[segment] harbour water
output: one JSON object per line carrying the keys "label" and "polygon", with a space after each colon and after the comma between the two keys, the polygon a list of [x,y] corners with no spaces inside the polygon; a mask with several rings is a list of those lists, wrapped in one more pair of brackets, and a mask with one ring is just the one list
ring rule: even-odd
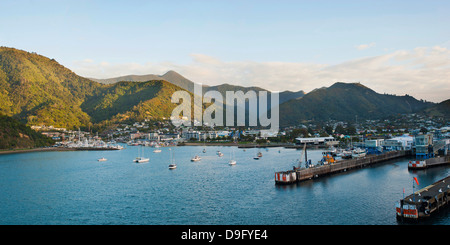
{"label": "harbour water", "polygon": [[[0,219],[2,225],[56,225],[63,224],[74,225],[95,224],[126,225],[130,224],[155,225],[352,225],[400,225],[395,216],[395,202],[403,198],[403,187],[407,196],[412,192],[413,177],[417,177],[421,188],[449,175],[450,168],[446,166],[417,171],[408,170],[408,158],[398,159],[370,167],[345,172],[288,186],[274,185],[274,172],[292,169],[293,162],[301,157],[301,150],[278,148],[260,149],[264,156],[259,160],[253,159],[259,149],[239,149],[235,147],[206,147],[206,153],[202,153],[203,146],[172,147],[177,168],[169,170],[170,158],[169,148],[160,148],[162,153],[153,153],[153,148],[146,147],[144,153],[151,161],[140,164],[132,162],[141,147],[129,146],[121,151],[92,151],[38,152],[18,154],[0,155]],[[447,210],[421,223],[429,224],[450,225],[450,215]],[[320,160],[322,150],[308,150],[308,157],[315,163]],[[233,151],[237,163],[233,166],[227,165]],[[191,163],[190,158],[197,154],[202,157],[201,161]],[[109,160],[102,162],[96,161],[103,156]],[[216,155],[218,150],[225,154],[222,158]]]}

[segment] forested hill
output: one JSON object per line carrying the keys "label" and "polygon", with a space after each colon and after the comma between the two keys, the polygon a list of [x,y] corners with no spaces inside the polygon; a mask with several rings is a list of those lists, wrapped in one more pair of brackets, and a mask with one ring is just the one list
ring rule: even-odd
{"label": "forested hill", "polygon": [[433,103],[418,100],[408,95],[400,96],[385,94],[380,94],[365,86],[359,83],[341,83],[339,82],[327,88],[316,89],[299,99],[288,101],[280,106],[280,122],[284,125],[291,125],[304,120],[313,120],[322,121],[331,120],[354,121],[356,116],[360,119],[375,119],[384,117],[389,115],[398,114],[419,112],[434,105]]}
{"label": "forested hill", "polygon": [[52,125],[56,127],[63,127],[74,128],[83,125],[87,125],[90,120],[89,115],[82,111],[80,106],[87,97],[92,96],[93,92],[102,85],[81,77],[77,75],[54,60],[37,54],[11,48],[0,47],[0,113],[17,118],[31,125],[37,125],[41,124]]}
{"label": "forested hill", "polygon": [[101,84],[79,76],[52,59],[36,54],[12,48],[0,47],[0,113],[13,117],[29,125],[50,125],[72,129],[80,127],[87,127],[103,121],[114,122],[125,120],[135,120],[168,118],[176,105],[170,102],[173,91],[183,90],[179,87],[161,79],[139,83],[135,82],[122,82],[111,84]]}
{"label": "forested hill", "polygon": [[36,132],[29,127],[15,119],[4,115],[0,115],[0,149],[10,149],[29,148],[49,146],[55,142],[50,138],[41,134],[41,133]]}

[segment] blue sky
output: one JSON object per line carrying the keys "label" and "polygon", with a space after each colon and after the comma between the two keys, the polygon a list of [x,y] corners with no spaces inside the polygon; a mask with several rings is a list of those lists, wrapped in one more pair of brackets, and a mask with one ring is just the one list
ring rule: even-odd
{"label": "blue sky", "polygon": [[[0,45],[17,48],[54,58],[62,64],[82,76],[103,78],[129,74],[161,74],[168,70],[174,70],[194,81],[212,85],[225,82],[246,85],[257,85],[273,90],[309,90],[322,86],[329,86],[337,80],[351,82],[359,81],[377,91],[404,94],[402,88],[416,86],[409,94],[433,101],[438,101],[446,98],[444,94],[437,96],[428,91],[421,94],[415,91],[424,87],[424,83],[441,86],[450,94],[448,72],[450,41],[450,1],[290,1],[227,1],[223,0],[145,1],[0,1]],[[431,82],[405,76],[412,70],[419,72],[417,76],[425,77],[434,70],[439,70]],[[354,63],[370,69],[359,78]],[[377,72],[384,71],[388,66],[385,83]],[[393,69],[406,62],[412,65]],[[397,72],[401,80],[395,80]],[[388,86],[399,82],[397,87]],[[341,70],[350,71],[344,75]],[[337,67],[343,68],[337,73]]]}

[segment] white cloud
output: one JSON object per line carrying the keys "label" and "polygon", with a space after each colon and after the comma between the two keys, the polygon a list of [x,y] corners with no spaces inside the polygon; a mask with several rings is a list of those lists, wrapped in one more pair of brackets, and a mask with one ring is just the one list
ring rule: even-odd
{"label": "white cloud", "polygon": [[336,82],[360,82],[379,93],[385,93],[401,95],[408,94],[416,98],[436,102],[440,102],[450,98],[450,50],[443,47],[419,47],[412,50],[399,50],[388,54],[352,60],[335,65],[304,63],[272,62],[238,61],[226,62],[214,57],[201,54],[191,54],[192,62],[185,65],[170,63],[152,63],[140,64],[136,63],[118,64],[112,64],[105,62],[81,61],[74,63],[73,70],[78,74],[86,77],[103,78],[114,77],[132,74],[163,74],[169,70],[174,70],[192,81],[209,85],[216,85],[224,83],[245,86],[257,86],[274,91],[290,90],[294,91],[303,90],[307,92],[323,86],[330,86]]}
{"label": "white cloud", "polygon": [[360,50],[364,50],[375,46],[375,43],[371,42],[373,43],[365,44],[358,45],[357,44],[356,49]]}

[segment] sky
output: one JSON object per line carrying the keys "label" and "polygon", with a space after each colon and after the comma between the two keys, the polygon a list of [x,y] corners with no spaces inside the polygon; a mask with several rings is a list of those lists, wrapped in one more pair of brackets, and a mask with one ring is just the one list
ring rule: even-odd
{"label": "sky", "polygon": [[359,82],[379,93],[385,93],[401,95],[408,94],[416,98],[434,102],[450,99],[450,1],[431,0],[427,1],[405,0],[311,1],[228,0],[100,1],[46,1],[0,0],[0,46],[12,47],[40,54],[54,59],[80,76],[98,78],[108,78],[126,75],[163,74],[172,69],[194,82],[210,85],[226,83],[244,86],[257,86],[274,91],[301,90],[308,92],[316,88],[330,86],[336,82]]}

